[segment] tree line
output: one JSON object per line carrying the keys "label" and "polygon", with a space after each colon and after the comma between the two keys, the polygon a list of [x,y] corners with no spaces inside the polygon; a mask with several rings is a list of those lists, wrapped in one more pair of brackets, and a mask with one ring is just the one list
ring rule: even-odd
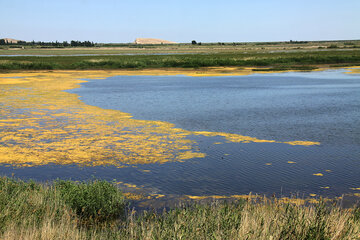
{"label": "tree line", "polygon": [[39,46],[58,47],[76,47],[80,46],[85,47],[94,47],[95,45],[95,43],[90,41],[78,41],[72,40],[69,42],[65,41],[61,42],[56,41],[54,42],[32,41],[31,42],[19,41],[17,43],[13,43],[8,41],[4,39],[0,39],[0,45],[16,45],[35,46]]}

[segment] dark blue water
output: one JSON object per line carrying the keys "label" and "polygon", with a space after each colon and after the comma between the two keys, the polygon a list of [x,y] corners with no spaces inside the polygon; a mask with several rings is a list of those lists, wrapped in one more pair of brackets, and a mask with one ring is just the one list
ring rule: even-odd
{"label": "dark blue water", "polygon": [[201,131],[209,131],[233,133],[265,139],[284,141],[302,140],[313,141],[335,145],[353,144],[360,145],[360,76],[347,75],[339,71],[327,71],[325,72],[273,74],[243,76],[219,77],[155,76],[118,76],[109,78],[105,80],[95,80],[82,84],[82,88],[70,91],[80,95],[82,100],[88,104],[110,109],[115,109],[129,113],[138,119],[153,120],[160,120],[173,123],[178,127],[188,130]]}
{"label": "dark blue water", "polygon": [[[41,180],[50,180],[58,178],[69,178],[77,180],[84,180],[94,177],[131,183],[161,194],[218,195],[246,194],[250,193],[288,195],[297,193],[304,196],[313,193],[325,196],[338,196],[344,193],[355,192],[349,188],[360,187],[360,76],[343,74],[341,70],[323,72],[271,74],[244,76],[218,77],[157,76],[118,76],[100,80],[91,80],[78,89],[74,89],[69,92],[79,94],[84,103],[110,109],[115,109],[129,113],[138,119],[153,120],[160,120],[173,123],[178,127],[189,130],[235,133],[263,139],[282,141],[291,141],[300,140],[321,142],[321,146],[295,146],[279,143],[227,143],[220,137],[190,136],[195,140],[200,151],[206,153],[207,157],[163,164],[148,164],[125,168],[107,167],[87,167],[50,165],[37,167],[16,169],[2,166],[0,171],[10,173],[22,178],[33,178]],[[324,176],[313,176],[320,172]],[[213,144],[220,141],[224,144]],[[290,165],[287,161],[296,162]],[[141,170],[151,170],[146,173]]]}

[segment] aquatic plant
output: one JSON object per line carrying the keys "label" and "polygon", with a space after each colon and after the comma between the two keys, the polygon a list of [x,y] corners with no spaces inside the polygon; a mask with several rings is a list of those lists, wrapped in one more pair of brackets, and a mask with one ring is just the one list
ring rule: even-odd
{"label": "aquatic plant", "polygon": [[251,74],[252,70],[244,69],[222,68],[218,69],[214,68],[206,72],[189,71],[145,70],[135,72],[131,71],[64,71],[24,73],[9,73],[0,75],[0,84],[1,88],[0,101],[4,107],[0,108],[0,127],[5,130],[0,132],[0,163],[24,167],[44,165],[51,163],[64,165],[73,164],[88,166],[112,165],[118,167],[124,167],[134,164],[162,163],[174,161],[182,161],[193,158],[204,158],[205,154],[194,148],[196,141],[186,138],[191,135],[200,135],[208,137],[218,136],[228,141],[238,143],[261,142],[275,142],[293,145],[319,145],[319,142],[301,141],[294,141],[284,142],[272,140],[259,139],[252,137],[220,132],[193,132],[177,128],[171,123],[156,121],[149,121],[133,119],[130,114],[114,110],[104,109],[88,105],[78,99],[77,95],[64,92],[64,90],[75,88],[86,78],[96,79],[118,75],[131,75],[135,74],[150,75],[165,74],[169,75],[186,74],[193,76],[228,74]]}

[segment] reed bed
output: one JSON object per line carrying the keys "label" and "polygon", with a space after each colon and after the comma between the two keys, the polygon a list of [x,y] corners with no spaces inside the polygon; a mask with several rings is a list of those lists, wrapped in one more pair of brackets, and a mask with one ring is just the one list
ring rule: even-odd
{"label": "reed bed", "polygon": [[194,203],[185,205],[166,211],[147,211],[137,212],[131,208],[121,192],[114,184],[104,181],[73,182],[69,181],[56,181],[50,184],[42,184],[4,177],[0,178],[0,239],[7,239],[310,239],[360,239],[360,208],[345,209],[320,202],[309,206],[300,206],[273,200],[265,200],[261,202],[246,201]]}

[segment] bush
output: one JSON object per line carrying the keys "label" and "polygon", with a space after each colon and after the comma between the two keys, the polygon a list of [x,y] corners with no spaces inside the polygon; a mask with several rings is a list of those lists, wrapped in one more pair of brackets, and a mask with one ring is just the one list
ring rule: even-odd
{"label": "bush", "polygon": [[55,182],[56,190],[60,192],[60,196],[71,209],[82,219],[86,221],[90,221],[103,222],[123,216],[125,207],[125,199],[122,193],[112,184],[106,181],[92,181],[79,183],[60,180]]}
{"label": "bush", "polygon": [[331,44],[331,45],[326,48],[328,48],[332,49],[337,48],[339,47],[335,44]]}

